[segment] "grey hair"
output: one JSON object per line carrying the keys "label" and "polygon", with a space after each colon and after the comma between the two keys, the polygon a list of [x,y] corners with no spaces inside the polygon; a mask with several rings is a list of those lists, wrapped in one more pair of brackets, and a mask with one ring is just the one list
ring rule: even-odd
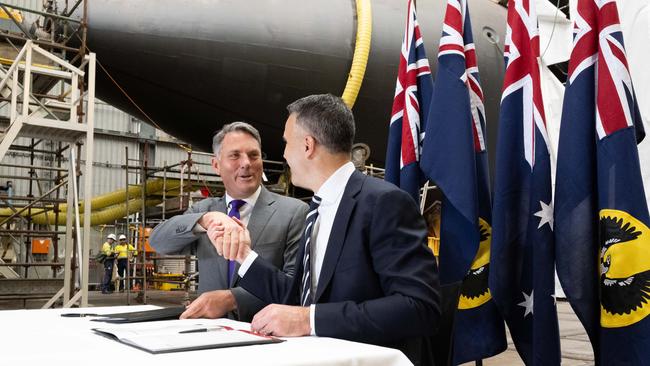
{"label": "grey hair", "polygon": [[351,153],[355,132],[355,126],[354,117],[351,111],[341,98],[330,94],[321,94],[319,95],[311,95],[300,99],[287,106],[287,109],[290,114],[296,114],[296,122],[313,136],[317,142],[323,145],[331,153]]}
{"label": "grey hair", "polygon": [[236,121],[225,125],[214,135],[212,144],[214,155],[217,157],[220,152],[222,144],[226,134],[233,132],[241,132],[246,133],[253,137],[258,143],[261,150],[261,138],[259,133],[257,129],[250,124],[245,122]]}

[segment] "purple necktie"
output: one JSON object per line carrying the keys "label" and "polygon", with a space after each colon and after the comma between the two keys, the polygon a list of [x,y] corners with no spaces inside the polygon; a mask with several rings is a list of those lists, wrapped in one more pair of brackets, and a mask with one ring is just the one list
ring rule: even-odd
{"label": "purple necktie", "polygon": [[[244,200],[240,200],[236,199],[231,201],[229,205],[230,208],[228,214],[229,217],[234,217],[240,220],[240,214],[239,209],[246,203]],[[235,272],[235,260],[229,260],[228,275],[229,286],[232,285]]]}

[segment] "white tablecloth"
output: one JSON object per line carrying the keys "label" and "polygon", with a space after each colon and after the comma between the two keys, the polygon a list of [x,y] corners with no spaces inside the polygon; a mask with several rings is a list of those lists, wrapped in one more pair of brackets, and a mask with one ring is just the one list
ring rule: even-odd
{"label": "white tablecloth", "polygon": [[[90,321],[91,318],[76,318],[60,317],[61,313],[112,313],[143,310],[157,308],[150,305],[132,306],[38,310],[16,310],[0,311],[0,343],[2,364],[11,365],[18,361],[31,365],[107,365],[105,366],[148,364],[157,366],[204,365],[351,365],[359,366],[366,365],[398,366],[411,364],[405,356],[398,350],[336,339],[317,337],[286,338],[286,342],[274,344],[192,351],[154,355],[95,334],[90,328],[104,327],[109,324]],[[247,323],[232,322],[241,326]]]}

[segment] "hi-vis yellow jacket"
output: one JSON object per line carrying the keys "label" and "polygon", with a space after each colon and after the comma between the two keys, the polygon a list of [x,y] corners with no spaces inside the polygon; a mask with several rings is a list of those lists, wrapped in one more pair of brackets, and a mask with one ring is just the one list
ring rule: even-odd
{"label": "hi-vis yellow jacket", "polygon": [[137,255],[137,252],[134,246],[130,244],[124,243],[119,243],[114,247],[114,252],[117,253],[117,258],[119,259],[126,258],[128,257],[127,252],[132,253],[133,257]]}

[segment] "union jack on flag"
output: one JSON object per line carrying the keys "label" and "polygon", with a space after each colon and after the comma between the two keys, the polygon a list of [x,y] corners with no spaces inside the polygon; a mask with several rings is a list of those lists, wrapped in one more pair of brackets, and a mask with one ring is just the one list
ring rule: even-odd
{"label": "union jack on flag", "polygon": [[430,104],[433,85],[430,66],[425,51],[424,44],[416,17],[416,10],[413,0],[409,0],[404,39],[402,44],[394,99],[391,116],[386,159],[385,179],[408,192],[419,203],[419,190],[423,183],[423,177],[419,165],[423,137]]}
{"label": "union jack on flag", "polygon": [[[574,81],[582,71],[591,66],[598,60],[598,72],[596,82],[598,86],[596,105],[596,127],[600,140],[617,131],[624,128],[634,126],[634,111],[637,107],[626,57],[615,0],[601,0],[580,3],[574,31],[574,41],[575,47],[572,56],[578,59],[570,64],[569,71],[570,83]],[[597,12],[586,12],[584,19],[580,15],[581,9],[598,6]],[[593,26],[597,26],[598,35],[594,30]],[[599,37],[598,42],[594,42],[594,37]]]}
{"label": "union jack on flag", "polygon": [[506,71],[502,96],[502,102],[515,92],[524,92],[521,99],[523,135],[525,157],[532,171],[535,164],[535,147],[538,137],[535,132],[538,131],[547,147],[549,140],[547,134],[544,109],[542,98],[540,79],[540,73],[538,61],[539,55],[539,38],[536,13],[534,9],[534,3],[528,0],[520,1],[509,0],[509,4],[504,55],[506,62]]}
{"label": "union jack on flag", "polygon": [[573,49],[569,63],[569,71],[564,100],[559,142],[555,201],[557,271],[568,300],[587,331],[593,346],[597,364],[650,365],[650,219],[641,176],[637,145],[645,135],[626,59],[623,37],[619,23],[616,0],[578,0],[575,18]]}
{"label": "union jack on flag", "polygon": [[473,42],[469,13],[466,0],[449,0],[447,6],[443,27],[443,34],[440,41],[439,50],[439,62],[447,63],[443,56],[456,54],[463,57],[465,62],[465,71],[459,78],[467,84],[471,104],[472,128],[473,132],[474,148],[477,153],[482,152],[486,150],[484,131],[485,118],[484,97],[480,82],[475,45]]}
{"label": "union jack on flag", "polygon": [[488,288],[491,229],[491,201],[485,137],[485,113],[467,0],[448,0],[439,48],[437,73],[430,113],[426,128],[421,165],[423,171],[443,192],[440,243],[440,280],[443,285],[462,282],[455,315],[453,341],[453,365],[490,357],[503,351],[507,347],[504,325]]}
{"label": "union jack on flag", "polygon": [[493,297],[510,330],[516,349],[527,365],[555,365],[561,362],[558,321],[554,293],[554,265],[553,210],[549,146],[540,81],[540,52],[535,0],[510,0],[508,6],[507,27],[504,53],[506,68],[501,104],[496,161],[496,168],[492,225],[492,238],[489,286]]}

